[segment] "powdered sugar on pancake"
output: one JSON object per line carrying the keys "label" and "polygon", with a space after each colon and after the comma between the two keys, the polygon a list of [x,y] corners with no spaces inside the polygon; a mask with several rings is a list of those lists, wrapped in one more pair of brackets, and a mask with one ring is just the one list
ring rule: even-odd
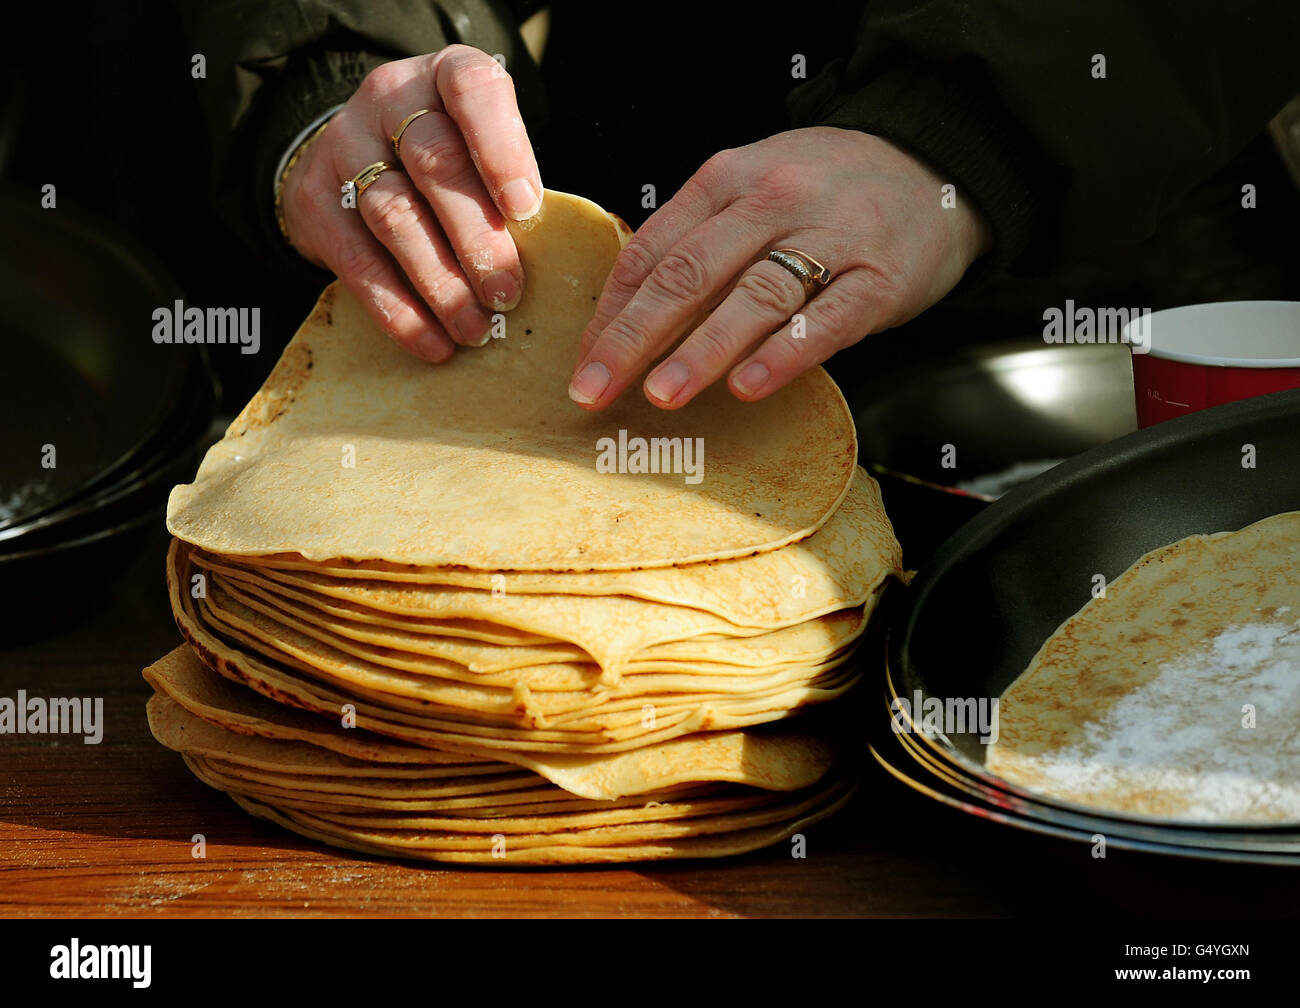
{"label": "powdered sugar on pancake", "polygon": [[1100,719],[1085,723],[1080,743],[1035,754],[1015,754],[1017,781],[1084,805],[1115,808],[1204,822],[1300,821],[1300,731],[1300,622],[1273,621],[1234,625],[1196,649],[1163,663],[1155,676],[1115,702]]}

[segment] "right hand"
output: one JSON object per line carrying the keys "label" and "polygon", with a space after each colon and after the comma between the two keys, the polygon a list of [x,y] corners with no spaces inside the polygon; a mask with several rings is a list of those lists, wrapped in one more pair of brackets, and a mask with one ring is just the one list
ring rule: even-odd
{"label": "right hand", "polygon": [[[333,271],[376,321],[398,344],[427,361],[443,362],[454,353],[454,345],[481,346],[489,339],[492,314],[517,305],[525,281],[518,255],[504,219],[525,220],[540,209],[542,188],[538,168],[519,112],[511,78],[493,57],[465,45],[453,45],[435,53],[392,62],[376,68],[294,165],[281,191],[285,220],[292,244],[308,260]],[[355,210],[343,207],[339,187],[368,165],[381,159],[395,164],[359,196]],[[407,115],[423,108],[431,110],[410,123],[401,140],[402,164],[396,164],[390,138]]]}

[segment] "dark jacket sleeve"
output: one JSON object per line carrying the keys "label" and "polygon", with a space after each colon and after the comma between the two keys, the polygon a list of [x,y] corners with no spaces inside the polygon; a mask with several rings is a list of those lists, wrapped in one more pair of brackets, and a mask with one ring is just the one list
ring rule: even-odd
{"label": "dark jacket sleeve", "polygon": [[[1300,4],[1287,0],[1226,4],[1195,0],[875,0],[867,5],[850,58],[837,61],[790,96],[790,110],[795,122],[856,128],[887,137],[927,161],[979,207],[990,223],[994,237],[993,267],[1011,272],[1036,273],[1115,247],[1134,245],[1153,233],[1164,210],[1231,160],[1300,89]],[[1105,59],[1105,77],[1094,73],[1098,55]]]}
{"label": "dark jacket sleeve", "polygon": [[483,0],[176,0],[190,45],[206,59],[206,78],[195,81],[209,129],[212,154],[211,190],[218,213],[263,257],[300,271],[309,267],[284,243],[275,222],[272,198],[274,170],[287,146],[310,123],[328,109],[349,99],[368,72],[384,62],[435,51],[458,41],[504,57],[515,81],[525,123],[530,130],[539,128],[546,109],[538,72],[518,34],[518,23],[540,4],[529,1],[504,4]]}

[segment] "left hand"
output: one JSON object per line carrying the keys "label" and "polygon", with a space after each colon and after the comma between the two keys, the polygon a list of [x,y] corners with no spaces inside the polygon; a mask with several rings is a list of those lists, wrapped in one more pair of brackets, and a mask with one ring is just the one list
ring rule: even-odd
{"label": "left hand", "polygon": [[[733,395],[750,402],[762,399],[838,351],[873,333],[907,321],[942,298],[990,243],[988,229],[979,213],[958,195],[956,208],[941,206],[943,179],[921,162],[880,137],[846,129],[815,127],[791,131],[714,156],[642,227],[618,257],[583,339],[569,395],[587,410],[603,409],[685,334],[679,345],[646,379],[643,391],[652,404],[677,409],[726,373]],[[831,283],[805,303],[805,290],[793,274],[765,257],[769,250],[788,247],[803,251],[830,269]]]}

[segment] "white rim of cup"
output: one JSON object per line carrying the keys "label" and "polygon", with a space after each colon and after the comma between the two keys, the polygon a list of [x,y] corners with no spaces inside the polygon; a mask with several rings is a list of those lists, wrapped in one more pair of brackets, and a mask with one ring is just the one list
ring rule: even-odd
{"label": "white rim of cup", "polygon": [[[1163,350],[1150,344],[1140,355],[1166,360],[1211,367],[1232,367],[1254,369],[1300,368],[1300,356],[1284,358],[1251,358],[1212,356],[1176,350]],[[1300,301],[1272,300],[1252,300],[1248,301],[1214,302],[1174,307],[1150,313],[1147,319],[1148,326],[1156,316],[1201,309],[1233,306],[1238,308],[1283,305],[1292,306],[1300,317]],[[1131,322],[1125,325],[1122,331],[1127,342]],[[1140,352],[1134,350],[1135,356]]]}

